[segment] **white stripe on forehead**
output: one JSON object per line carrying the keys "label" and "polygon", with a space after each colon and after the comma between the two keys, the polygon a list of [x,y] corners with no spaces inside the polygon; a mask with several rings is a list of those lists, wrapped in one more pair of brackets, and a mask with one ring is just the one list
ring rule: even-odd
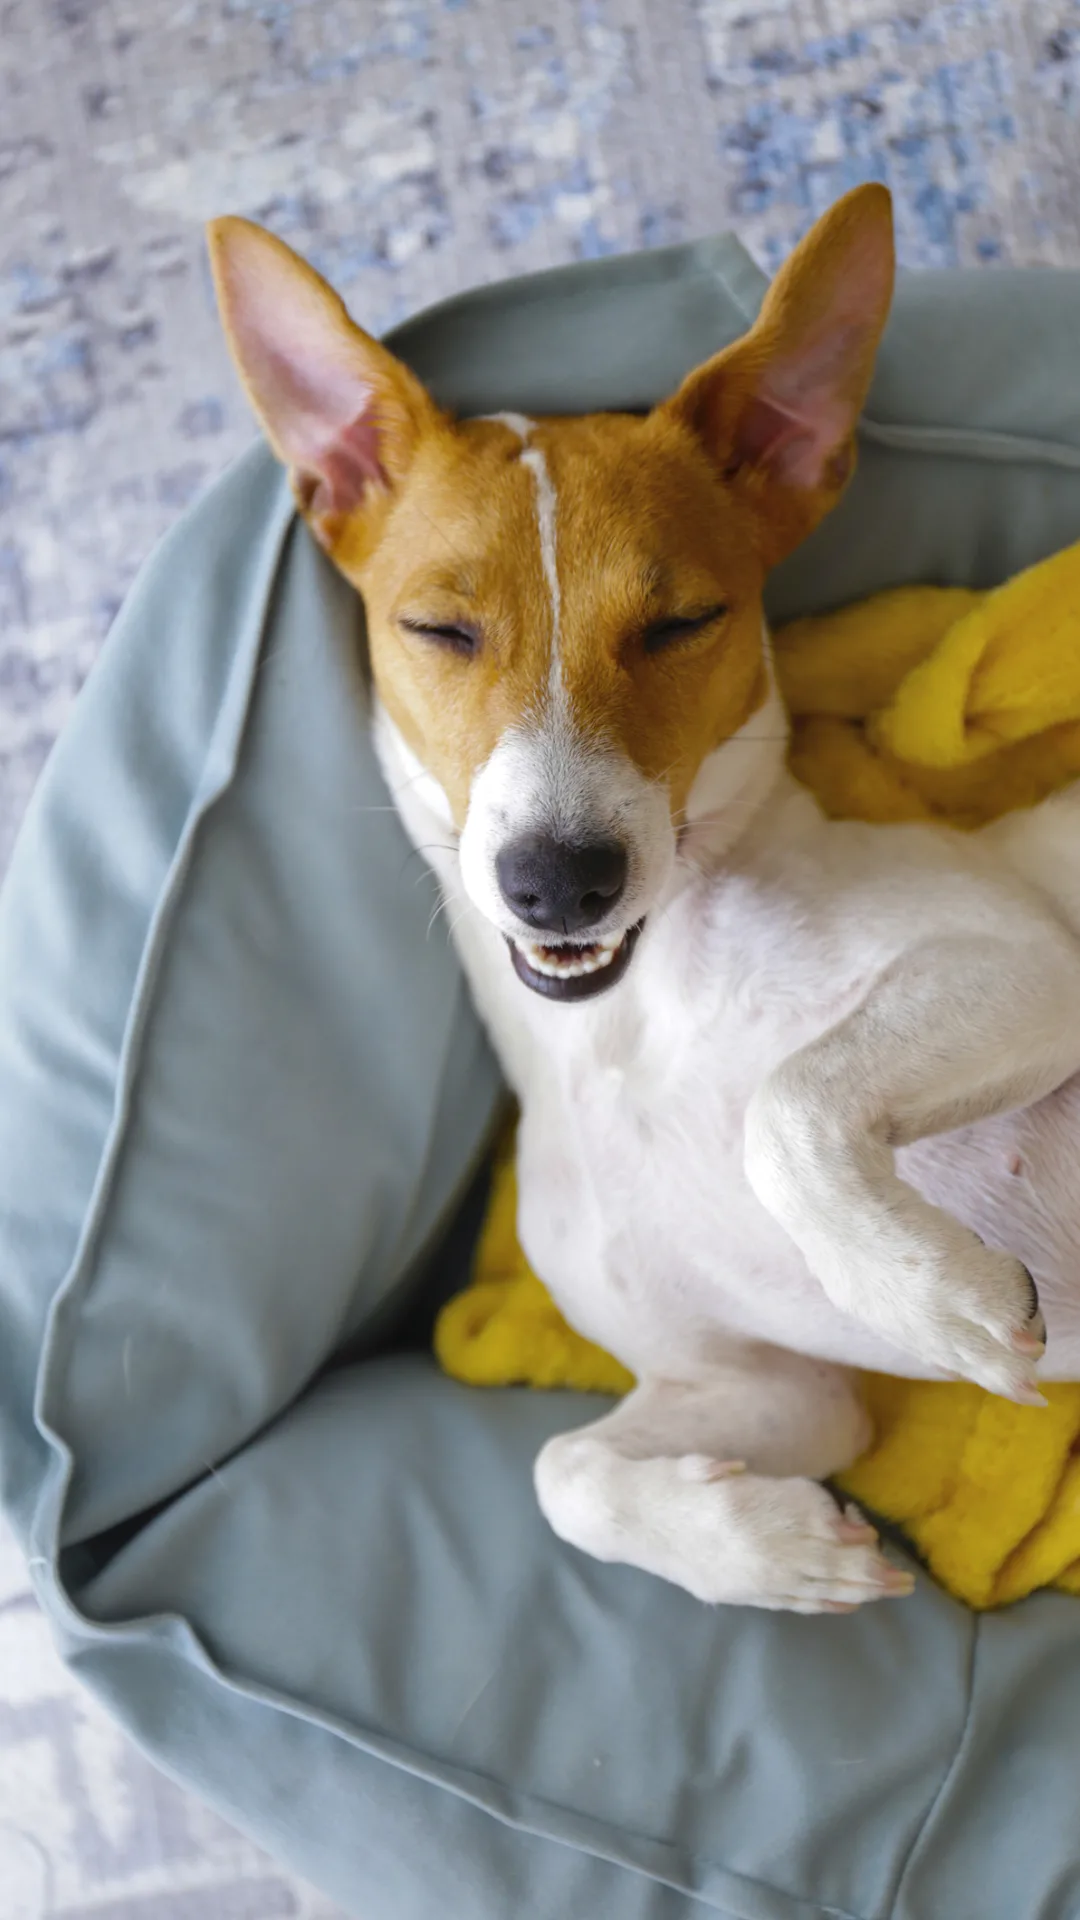
{"label": "white stripe on forehead", "polygon": [[561,605],[556,546],[556,493],[543,452],[529,443],[536,423],[524,415],[513,412],[500,412],[482,417],[506,426],[523,444],[519,462],[531,472],[535,485],[541,563],[550,598],[552,614],[552,645],[549,672],[549,689],[552,700],[560,710],[564,708],[565,687],[562,678],[559,646]]}
{"label": "white stripe on forehead", "polygon": [[556,553],[556,494],[543,453],[539,449],[530,447],[520,455],[521,464],[530,469],[535,481],[541,561],[550,597],[552,612],[552,648],[549,672],[549,685],[553,698],[559,698],[563,691],[559,647],[561,606]]}

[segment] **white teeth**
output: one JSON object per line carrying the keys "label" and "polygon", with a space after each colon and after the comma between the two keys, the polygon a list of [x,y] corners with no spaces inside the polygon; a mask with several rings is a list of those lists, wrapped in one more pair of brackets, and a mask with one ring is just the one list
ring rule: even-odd
{"label": "white teeth", "polygon": [[519,948],[532,970],[549,977],[570,978],[593,973],[610,965],[622,946],[625,936],[611,936],[579,949],[568,947],[561,949],[519,943]]}

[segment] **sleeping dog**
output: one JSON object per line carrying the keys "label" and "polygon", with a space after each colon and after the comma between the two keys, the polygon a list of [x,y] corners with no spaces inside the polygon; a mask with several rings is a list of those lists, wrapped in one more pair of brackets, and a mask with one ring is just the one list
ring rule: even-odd
{"label": "sleeping dog", "polygon": [[857,1511],[840,1511],[819,1481],[849,1465],[868,1441],[854,1370],[968,1379],[1021,1402],[1040,1401],[1036,1378],[1080,1379],[1080,799],[1074,790],[971,836],[929,827],[831,823],[790,776],[761,600],[766,573],[829,512],[851,473],[856,424],[891,298],[894,262],[889,195],[870,185],[838,202],[788,259],[750,332],[700,367],[646,416],[449,418],[393,354],[354,325],[333,291],[279,241],[241,219],[215,222],[210,243],[224,323],[244,383],[315,538],[364,598],[375,686],[377,747],[403,822],[436,871],[473,993],[519,1100],[520,1242],[572,1325],[622,1359],[640,1385],[604,1419],[548,1442],[535,1465],[538,1497],[556,1533],[590,1554],[653,1571],[707,1601],[833,1612],[911,1589]]}

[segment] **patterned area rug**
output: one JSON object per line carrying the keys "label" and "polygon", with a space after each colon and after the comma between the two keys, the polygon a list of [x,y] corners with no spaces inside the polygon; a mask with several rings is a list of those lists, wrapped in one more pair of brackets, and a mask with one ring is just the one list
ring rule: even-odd
{"label": "patterned area rug", "polygon": [[[774,267],[819,210],[863,177],[886,179],[896,194],[901,257],[907,267],[1080,264],[1080,0],[564,0],[43,0],[3,0],[0,52],[0,869],[30,787],[140,561],[177,514],[248,440],[253,431],[221,346],[209,294],[200,223],[220,211],[242,211],[275,227],[335,281],[372,331],[469,283],[734,226],[765,265]],[[331,1910],[145,1766],[65,1677],[50,1651],[13,1547],[0,1539],[0,1883],[4,1920],[268,1920],[281,1914],[328,1920]]]}
{"label": "patterned area rug", "polygon": [[145,1761],[87,1694],[72,1681],[54,1652],[15,1543],[0,1522],[0,1914],[4,1920],[342,1920],[341,1909],[281,1870],[243,1837]]}

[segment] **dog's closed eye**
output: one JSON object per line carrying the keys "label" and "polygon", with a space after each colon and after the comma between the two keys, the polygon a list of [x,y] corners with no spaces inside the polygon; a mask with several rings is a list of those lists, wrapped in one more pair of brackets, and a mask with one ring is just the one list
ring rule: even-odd
{"label": "dog's closed eye", "polygon": [[480,648],[481,636],[478,628],[466,623],[432,622],[406,617],[399,620],[399,625],[405,632],[467,657],[474,655]]}
{"label": "dog's closed eye", "polygon": [[719,603],[706,609],[668,616],[651,623],[644,629],[641,638],[645,654],[654,654],[679,643],[717,624],[726,617],[729,609],[726,603]]}

